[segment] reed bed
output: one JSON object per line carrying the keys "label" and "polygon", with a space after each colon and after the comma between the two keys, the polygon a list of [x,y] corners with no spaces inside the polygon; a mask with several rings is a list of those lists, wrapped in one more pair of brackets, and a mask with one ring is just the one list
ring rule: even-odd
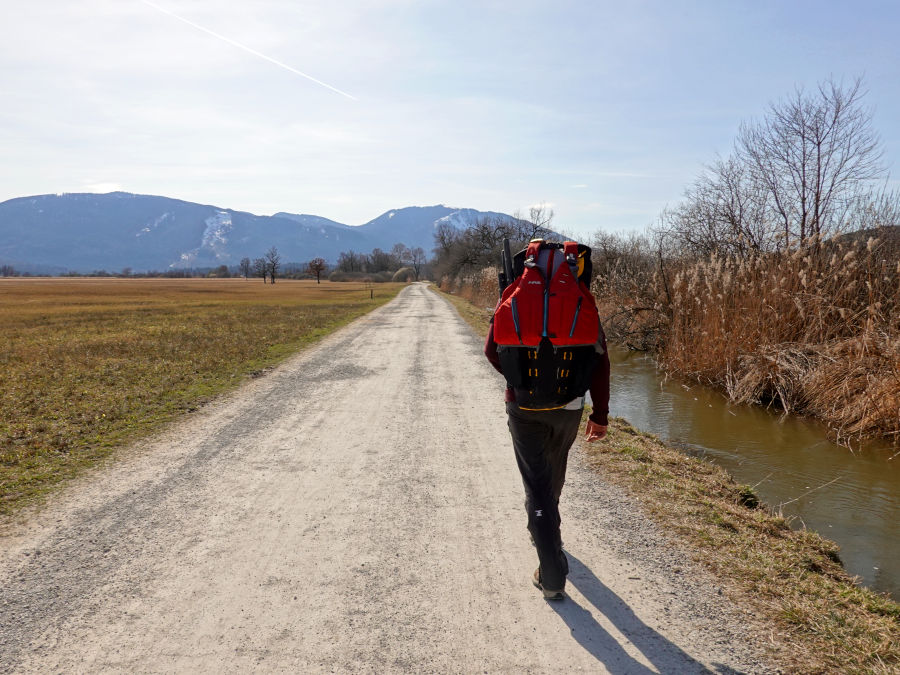
{"label": "reed bed", "polygon": [[498,270],[494,267],[487,267],[468,274],[456,277],[447,276],[443,277],[438,285],[441,290],[464,299],[480,308],[493,310],[497,303],[499,297]]}
{"label": "reed bed", "polygon": [[[105,457],[118,445],[147,433],[178,414],[195,409],[211,396],[240,383],[243,378],[273,364],[321,336],[393,297],[402,285],[380,284],[373,300],[364,284],[339,284],[281,280],[274,285],[242,280],[218,279],[207,280],[37,279],[0,280],[0,513],[6,512]],[[297,392],[300,397],[315,392]]]}
{"label": "reed bed", "polygon": [[881,436],[900,441],[900,262],[893,248],[873,237],[865,241],[814,242],[807,247],[786,253],[754,255],[745,259],[715,258],[683,268],[669,280],[665,289],[658,280],[655,293],[664,300],[669,321],[658,350],[659,362],[668,370],[724,389],[735,402],[777,405],[790,412],[817,416],[828,423],[841,441]]}

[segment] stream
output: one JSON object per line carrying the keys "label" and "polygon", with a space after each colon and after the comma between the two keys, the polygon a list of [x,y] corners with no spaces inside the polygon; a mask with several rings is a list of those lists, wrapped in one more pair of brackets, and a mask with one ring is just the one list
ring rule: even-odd
{"label": "stream", "polygon": [[795,527],[805,526],[840,544],[840,556],[847,571],[860,577],[864,585],[900,598],[900,455],[887,444],[871,443],[853,452],[829,441],[823,423],[754,406],[730,404],[723,394],[705,386],[663,377],[650,356],[610,346],[612,369],[610,415],[624,418],[637,428],[656,435],[691,454],[706,457],[727,469],[738,483],[751,485],[762,500],[783,513]]}

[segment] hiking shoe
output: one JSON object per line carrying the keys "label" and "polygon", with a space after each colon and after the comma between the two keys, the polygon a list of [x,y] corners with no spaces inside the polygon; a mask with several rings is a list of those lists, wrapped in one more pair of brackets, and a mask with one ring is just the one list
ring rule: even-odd
{"label": "hiking shoe", "polygon": [[533,585],[542,591],[544,599],[557,601],[565,599],[565,594],[563,590],[551,590],[544,587],[540,578],[540,566],[535,571],[533,577]]}

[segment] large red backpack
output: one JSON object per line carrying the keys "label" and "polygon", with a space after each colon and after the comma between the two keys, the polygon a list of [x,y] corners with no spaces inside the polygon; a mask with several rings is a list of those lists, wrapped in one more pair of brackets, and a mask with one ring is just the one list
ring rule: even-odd
{"label": "large red backpack", "polygon": [[513,263],[514,280],[504,290],[493,317],[493,335],[498,347],[501,369],[509,385],[514,389],[519,406],[525,409],[552,409],[561,407],[587,392],[597,359],[595,347],[601,337],[601,325],[595,302],[588,285],[590,277],[590,248],[575,242],[553,243],[537,239],[531,241],[526,249],[515,256]]}

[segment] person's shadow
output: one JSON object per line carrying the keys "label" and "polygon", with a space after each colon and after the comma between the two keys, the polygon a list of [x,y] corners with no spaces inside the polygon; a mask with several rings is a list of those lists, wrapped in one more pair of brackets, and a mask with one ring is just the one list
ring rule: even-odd
{"label": "person's shadow", "polygon": [[608,671],[616,675],[666,674],[709,673],[718,673],[722,675],[740,675],[740,672],[722,664],[714,664],[715,670],[711,670],[691,657],[680,648],[641,621],[624,601],[607,587],[577,558],[566,550],[570,568],[567,583],[573,585],[597,611],[602,613],[657,670],[652,670],[628,654],[612,635],[607,632],[596,620],[589,609],[582,607],[570,595],[562,602],[549,603],[568,626],[574,639],[586,650],[605,666]]}

